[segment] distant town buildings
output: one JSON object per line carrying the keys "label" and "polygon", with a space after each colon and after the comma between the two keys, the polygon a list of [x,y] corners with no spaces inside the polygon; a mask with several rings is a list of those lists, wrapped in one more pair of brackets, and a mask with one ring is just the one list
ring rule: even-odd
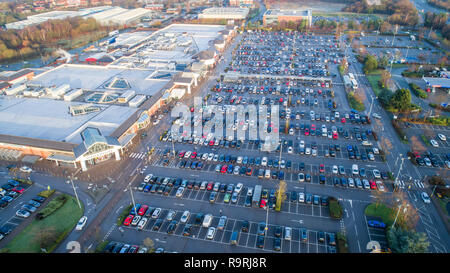
{"label": "distant town buildings", "polygon": [[232,7],[214,7],[212,8],[208,8],[206,9],[200,14],[198,16],[199,19],[223,19],[242,20],[246,18],[248,16],[249,10],[248,8]]}
{"label": "distant town buildings", "polygon": [[286,22],[290,21],[297,22],[301,20],[305,20],[308,22],[308,26],[312,26],[312,10],[281,10],[269,9],[264,13],[263,18],[263,22],[265,26],[273,23],[280,22]]}

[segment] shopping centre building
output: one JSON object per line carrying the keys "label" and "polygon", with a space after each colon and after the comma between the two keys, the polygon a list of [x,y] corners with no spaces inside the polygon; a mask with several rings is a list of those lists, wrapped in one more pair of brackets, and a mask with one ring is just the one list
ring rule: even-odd
{"label": "shopping centre building", "polygon": [[236,30],[221,26],[189,25],[175,24],[153,33],[130,53],[107,66],[76,64],[66,64],[26,77],[20,82],[15,82],[1,92],[0,99],[0,151],[17,151],[25,155],[33,155],[53,162],[59,166],[80,168],[84,171],[95,165],[107,160],[120,160],[127,148],[141,132],[151,124],[151,116],[174,96],[180,97],[189,92],[200,80],[206,76],[210,67],[218,58],[220,51],[216,49],[214,41],[218,39],[229,41],[229,37]]}

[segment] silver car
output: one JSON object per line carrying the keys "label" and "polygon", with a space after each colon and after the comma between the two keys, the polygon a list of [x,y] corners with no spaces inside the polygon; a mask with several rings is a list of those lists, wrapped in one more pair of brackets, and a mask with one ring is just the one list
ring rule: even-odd
{"label": "silver car", "polygon": [[217,229],[222,230],[223,230],[226,224],[227,220],[227,216],[223,216],[225,215],[221,216],[218,224]]}

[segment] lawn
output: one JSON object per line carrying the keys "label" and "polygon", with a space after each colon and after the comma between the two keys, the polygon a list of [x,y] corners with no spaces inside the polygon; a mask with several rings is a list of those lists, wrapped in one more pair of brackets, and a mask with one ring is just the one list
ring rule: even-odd
{"label": "lawn", "polygon": [[390,226],[393,224],[395,216],[395,212],[390,208],[383,204],[379,204],[378,206],[375,204],[371,204],[366,207],[365,211],[365,215],[369,216],[380,217],[384,223],[388,226]]}
{"label": "lawn", "polygon": [[380,96],[379,95],[382,91],[381,87],[378,84],[378,83],[381,78],[381,74],[367,74],[366,76],[373,90],[376,95],[376,96]]}
{"label": "lawn", "polygon": [[67,195],[67,200],[64,205],[52,214],[42,220],[37,220],[35,219],[20,233],[5,247],[11,253],[41,253],[41,248],[38,235],[40,231],[51,231],[53,241],[47,249],[47,252],[52,252],[65,237],[76,225],[79,219],[83,216],[84,210],[83,204],[81,211],[76,200],[74,197]]}

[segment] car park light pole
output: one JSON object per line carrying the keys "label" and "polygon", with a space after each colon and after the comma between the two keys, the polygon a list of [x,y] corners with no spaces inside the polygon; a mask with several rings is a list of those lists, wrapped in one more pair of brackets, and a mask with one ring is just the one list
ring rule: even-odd
{"label": "car park light pole", "polygon": [[137,215],[136,208],[136,206],[134,198],[131,187],[131,181],[128,186],[130,191],[131,196],[133,205],[133,209],[135,213],[135,215]]}

